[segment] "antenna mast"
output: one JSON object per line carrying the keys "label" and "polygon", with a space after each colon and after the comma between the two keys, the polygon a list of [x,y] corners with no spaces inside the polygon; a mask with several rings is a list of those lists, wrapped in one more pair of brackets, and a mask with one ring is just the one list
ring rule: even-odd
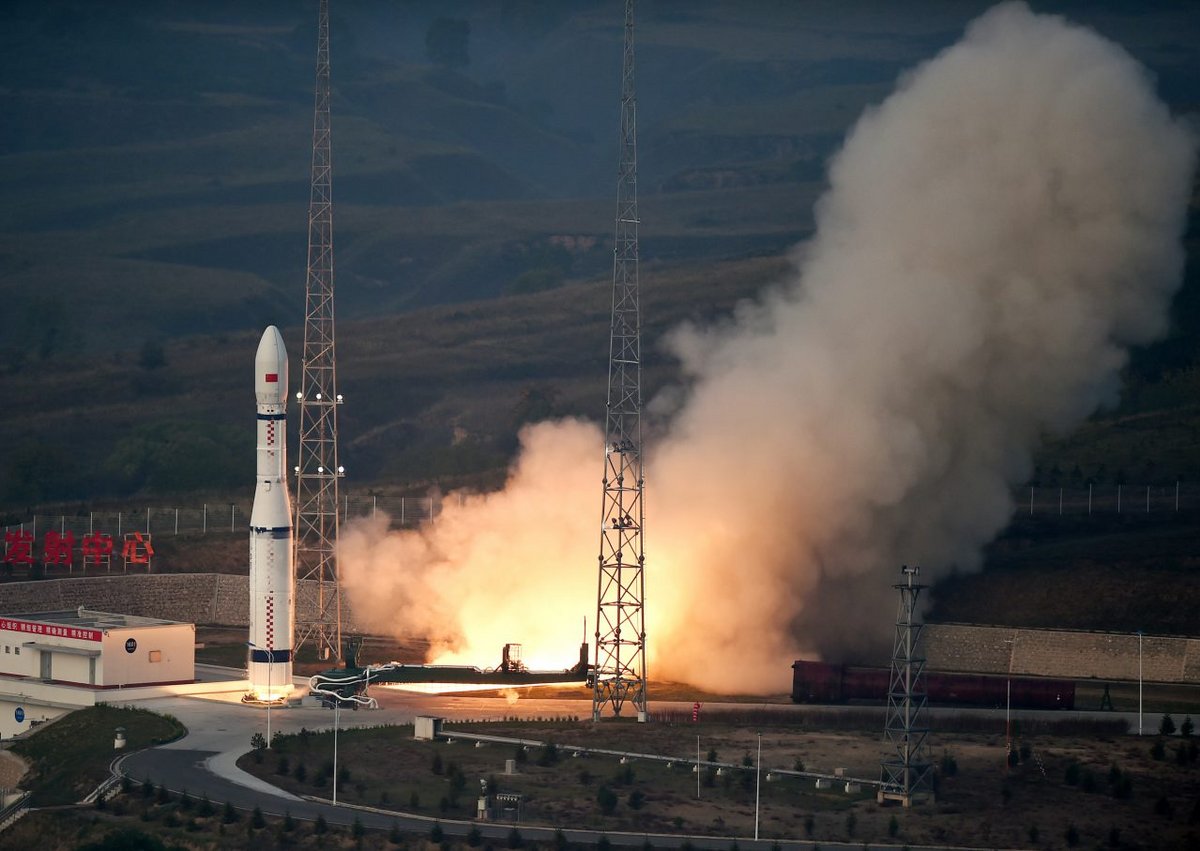
{"label": "antenna mast", "polygon": [[643,508],[640,335],[636,131],[636,100],[634,78],[634,0],[626,0],[620,115],[620,155],[618,173],[606,434],[593,693],[593,719],[599,721],[605,706],[611,706],[613,716],[619,716],[626,700],[632,700],[640,721],[645,722],[647,702],[645,668]]}
{"label": "antenna mast", "polygon": [[295,651],[312,640],[321,659],[341,658],[341,602],[335,546],[338,538],[338,479],[344,472],[338,462],[337,407],[343,401],[336,389],[336,367],[334,341],[334,288],[333,271],[328,0],[320,0],[316,71],[309,218],[303,372],[297,399],[300,413],[299,455],[296,470],[296,622]]}

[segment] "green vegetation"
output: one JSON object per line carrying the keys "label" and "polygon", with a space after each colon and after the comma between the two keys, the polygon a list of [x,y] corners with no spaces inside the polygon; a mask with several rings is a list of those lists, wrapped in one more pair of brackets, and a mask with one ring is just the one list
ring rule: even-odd
{"label": "green vegetation", "polygon": [[21,784],[31,792],[33,806],[49,806],[73,803],[82,799],[109,776],[109,765],[116,754],[113,747],[114,733],[117,726],[125,729],[128,751],[174,740],[186,734],[185,728],[175,718],[143,710],[100,705],[76,711],[50,724],[30,737],[13,745],[13,751],[30,762],[32,771]]}

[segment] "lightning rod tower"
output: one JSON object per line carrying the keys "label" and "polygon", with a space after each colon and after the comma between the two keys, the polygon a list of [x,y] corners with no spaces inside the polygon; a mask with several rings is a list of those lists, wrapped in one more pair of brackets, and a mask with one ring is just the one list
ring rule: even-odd
{"label": "lightning rod tower", "polygon": [[334,324],[334,280],[332,230],[330,83],[328,0],[320,0],[316,68],[308,239],[303,374],[297,398],[300,414],[299,453],[296,471],[296,589],[295,652],[312,641],[319,658],[341,658],[341,600],[336,552],[338,533],[338,482],[343,470],[338,461],[337,408],[343,398],[337,393]]}
{"label": "lightning rod tower", "polygon": [[895,753],[881,761],[881,783],[878,793],[878,803],[896,799],[908,808],[922,796],[931,793],[932,766],[927,757],[925,743],[929,731],[923,717],[927,701],[924,673],[925,659],[916,654],[922,625],[914,622],[917,599],[921,590],[928,586],[913,583],[920,567],[902,566],[904,581],[893,586],[900,594],[895,630],[895,637],[889,685],[884,737]]}
{"label": "lightning rod tower", "polygon": [[638,284],[638,232],[635,80],[634,75],[634,0],[626,0],[620,110],[620,144],[614,248],[613,287],[603,493],[593,691],[593,719],[599,721],[606,706],[618,717],[626,701],[632,701],[640,721],[645,722],[647,708],[644,612],[643,489],[639,289]]}

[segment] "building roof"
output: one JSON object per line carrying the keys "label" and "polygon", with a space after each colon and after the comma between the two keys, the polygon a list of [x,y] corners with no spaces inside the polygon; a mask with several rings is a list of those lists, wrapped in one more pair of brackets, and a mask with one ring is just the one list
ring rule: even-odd
{"label": "building roof", "polygon": [[105,629],[169,625],[175,625],[183,622],[133,615],[95,611],[80,607],[75,610],[8,614],[3,616],[10,619],[82,628]]}

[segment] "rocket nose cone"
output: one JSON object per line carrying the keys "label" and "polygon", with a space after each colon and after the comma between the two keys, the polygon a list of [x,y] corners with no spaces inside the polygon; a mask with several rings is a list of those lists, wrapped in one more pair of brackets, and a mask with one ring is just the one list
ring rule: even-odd
{"label": "rocket nose cone", "polygon": [[288,361],[283,339],[277,327],[272,325],[266,328],[259,343],[255,358],[255,388],[256,396],[258,404],[284,404],[287,393],[287,379]]}

